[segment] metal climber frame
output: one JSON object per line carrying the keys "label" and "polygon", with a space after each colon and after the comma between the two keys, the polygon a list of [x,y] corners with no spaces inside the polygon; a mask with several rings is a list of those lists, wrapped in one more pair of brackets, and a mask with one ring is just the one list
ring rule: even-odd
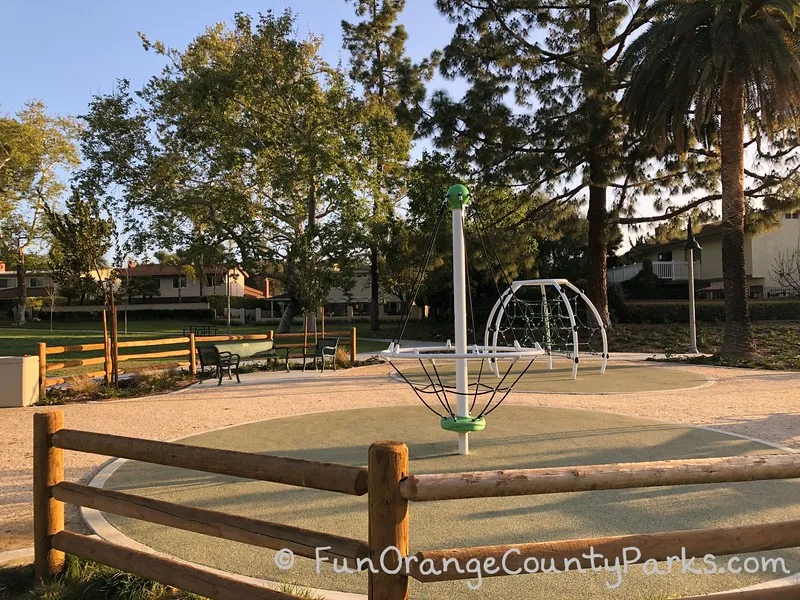
{"label": "metal climber frame", "polygon": [[[562,352],[568,357],[573,359],[571,378],[576,380],[580,353],[579,328],[574,311],[566,292],[565,288],[575,293],[586,305],[593,315],[602,337],[601,367],[600,372],[605,374],[608,358],[608,347],[606,330],[600,315],[596,308],[586,295],[577,287],[565,279],[535,279],[514,281],[496,302],[489,315],[485,332],[484,341],[485,346],[498,346],[498,336],[502,328],[503,319],[508,319],[507,310],[509,302],[516,298],[516,294],[521,288],[528,287],[538,288],[541,292],[545,326],[543,347],[548,357],[548,368],[552,369],[552,338],[550,328],[550,320],[548,316],[547,289],[551,288],[555,290],[563,303],[569,318],[572,335],[572,351]],[[494,373],[499,376],[496,365],[493,365]]]}

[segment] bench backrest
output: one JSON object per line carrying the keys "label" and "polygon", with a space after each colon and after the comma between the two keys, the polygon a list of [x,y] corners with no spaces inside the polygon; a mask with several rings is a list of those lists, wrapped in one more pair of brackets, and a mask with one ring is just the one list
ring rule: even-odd
{"label": "bench backrest", "polygon": [[316,355],[321,355],[324,348],[331,348],[335,351],[338,347],[339,338],[319,338],[317,341],[315,352]]}
{"label": "bench backrest", "polygon": [[230,352],[238,355],[243,358],[263,353],[268,352],[274,349],[274,340],[262,340],[264,341],[232,342],[219,343],[215,344],[216,348],[220,351]]}
{"label": "bench backrest", "polygon": [[218,349],[214,346],[203,346],[197,348],[198,353],[200,361],[202,366],[216,365],[219,360],[219,353]]}

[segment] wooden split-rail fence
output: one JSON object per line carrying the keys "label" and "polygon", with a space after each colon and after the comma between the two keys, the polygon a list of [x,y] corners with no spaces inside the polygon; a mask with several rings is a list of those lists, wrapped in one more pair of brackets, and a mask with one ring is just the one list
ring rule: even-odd
{"label": "wooden split-rail fence", "polygon": [[[39,360],[39,399],[44,400],[47,387],[68,383],[70,377],[56,372],[66,369],[96,365],[102,365],[102,370],[88,372],[83,375],[92,378],[102,377],[109,385],[122,370],[120,363],[145,360],[174,359],[169,362],[150,362],[145,369],[180,367],[188,367],[191,374],[197,374],[196,344],[218,342],[272,340],[278,345],[290,348],[290,358],[300,358],[307,350],[304,333],[275,333],[271,330],[263,334],[197,336],[193,334],[171,338],[116,341],[113,335],[106,335],[103,342],[76,345],[48,346],[44,341],[38,344],[37,352]],[[347,340],[340,345],[349,349],[351,364],[355,363],[357,350],[356,327],[347,330],[325,332],[325,337],[339,337]],[[60,359],[59,355],[77,353],[97,354],[102,351],[102,355],[83,358]],[[142,349],[137,352],[120,354],[120,349]],[[134,368],[127,371],[138,370]]]}
{"label": "wooden split-rail fence", "polygon": [[[297,596],[266,588],[241,578],[166,557],[124,547],[64,529],[64,503],[275,550],[288,548],[301,557],[315,558],[316,548],[329,547],[324,556],[354,561],[370,558],[375,566],[386,548],[397,548],[384,559],[385,569],[369,570],[369,600],[407,600],[410,578],[425,582],[475,578],[475,573],[444,568],[448,560],[464,566],[471,560],[505,562],[509,571],[521,570],[527,558],[550,559],[576,567],[591,568],[585,555],[593,549],[607,557],[621,557],[625,548],[636,547],[640,552],[637,562],[679,556],[684,547],[687,556],[726,555],[769,551],[800,546],[800,520],[742,526],[521,544],[420,551],[409,557],[409,502],[417,502],[650,487],[800,478],[800,454],[780,454],[639,463],[424,475],[410,474],[408,449],[402,442],[376,442],[368,449],[368,467],[363,467],[208,448],[65,429],[61,410],[34,414],[34,520],[36,576],[45,581],[57,576],[64,568],[65,552],[217,600],[291,600]],[[64,450],[85,452],[207,472],[359,496],[368,494],[368,537],[367,541],[132,495],[64,481]],[[780,587],[707,596],[716,600],[784,600],[800,598],[800,583]],[[483,577],[506,574],[496,569],[482,573]]]}

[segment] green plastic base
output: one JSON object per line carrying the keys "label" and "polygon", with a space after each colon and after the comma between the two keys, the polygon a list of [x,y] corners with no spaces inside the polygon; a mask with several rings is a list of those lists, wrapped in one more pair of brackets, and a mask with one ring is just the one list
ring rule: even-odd
{"label": "green plastic base", "polygon": [[468,417],[445,417],[447,418],[442,418],[440,422],[442,429],[449,431],[463,433],[480,431],[485,429],[486,423],[483,417],[478,418]]}

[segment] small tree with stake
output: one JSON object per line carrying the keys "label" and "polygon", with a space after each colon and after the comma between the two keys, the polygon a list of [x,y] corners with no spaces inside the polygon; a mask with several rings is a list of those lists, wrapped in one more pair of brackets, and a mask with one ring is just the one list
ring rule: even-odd
{"label": "small tree with stake", "polygon": [[790,289],[797,294],[800,294],[800,246],[792,251],[787,251],[779,253],[774,262],[770,270],[774,278],[782,287]]}

